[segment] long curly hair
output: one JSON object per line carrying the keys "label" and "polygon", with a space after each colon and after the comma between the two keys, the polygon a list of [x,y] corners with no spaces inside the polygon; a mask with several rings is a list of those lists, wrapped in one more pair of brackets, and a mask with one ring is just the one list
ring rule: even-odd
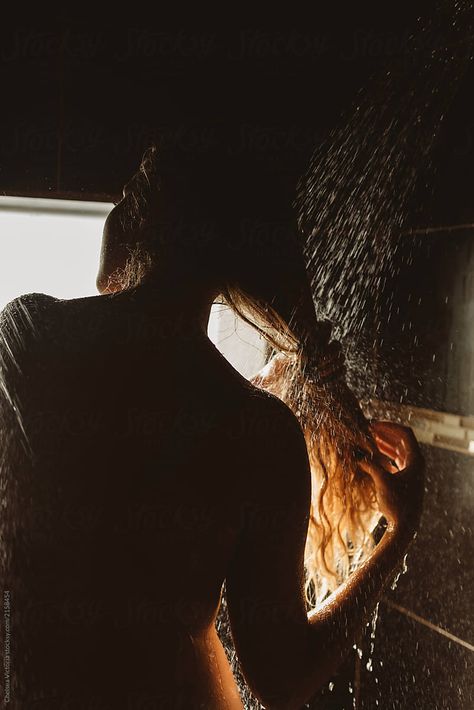
{"label": "long curly hair", "polygon": [[[227,305],[242,319],[253,326],[271,344],[272,356],[264,369],[252,380],[254,385],[264,388],[283,400],[299,420],[306,441],[312,476],[312,498],[305,554],[306,596],[308,607],[314,607],[334,591],[367,556],[375,545],[372,532],[381,515],[378,510],[373,480],[359,469],[360,456],[374,448],[366,420],[355,397],[346,384],[344,358],[340,344],[331,338],[332,324],[317,320],[305,272],[302,246],[290,233],[280,229],[272,230],[273,240],[268,238],[268,230],[253,230],[250,252],[248,234],[242,241],[242,232],[224,249],[219,241],[223,239],[222,224],[214,239],[202,246],[201,263],[212,259],[220,280],[221,302]],[[160,149],[155,145],[146,151],[134,179],[134,189],[126,215],[130,225],[139,228],[146,225],[150,205],[166,182],[160,167]],[[130,288],[139,283],[160,256],[160,238],[137,243],[120,275],[121,288]],[[301,309],[302,295],[306,297],[305,309]],[[190,181],[199,193],[197,181]],[[210,191],[210,199],[220,199]],[[269,223],[260,218],[259,225]],[[194,209],[198,202],[193,196]]]}

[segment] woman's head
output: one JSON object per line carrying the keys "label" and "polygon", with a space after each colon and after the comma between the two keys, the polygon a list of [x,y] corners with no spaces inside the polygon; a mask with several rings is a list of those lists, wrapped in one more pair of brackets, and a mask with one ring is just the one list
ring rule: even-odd
{"label": "woman's head", "polygon": [[[145,152],[138,169],[124,186],[122,198],[108,216],[104,224],[101,256],[97,284],[100,292],[121,290],[128,285],[123,275],[130,272],[130,267],[140,261],[140,274],[152,272],[160,264],[162,274],[165,267],[185,278],[189,277],[189,266],[200,279],[210,278],[210,260],[201,259],[201,264],[196,258],[198,250],[205,256],[205,244],[209,242],[209,231],[203,233],[205,226],[203,220],[199,221],[183,203],[186,193],[175,184],[169,176],[164,177],[162,160],[155,146]],[[209,249],[208,253],[212,255],[214,250]],[[180,286],[178,278],[175,286]]]}
{"label": "woman's head", "polygon": [[287,199],[283,199],[276,181],[255,163],[251,164],[233,153],[232,147],[222,141],[201,155],[183,155],[183,151],[152,147],[145,152],[139,168],[124,188],[123,198],[110,213],[105,223],[97,287],[102,292],[121,289],[124,268],[140,254],[142,261],[140,273],[151,270],[159,263],[184,277],[214,285],[221,293],[230,287],[242,289],[251,295],[271,301],[283,284],[293,289],[303,284],[306,279],[301,250],[296,237],[295,220],[292,214],[290,189]]}

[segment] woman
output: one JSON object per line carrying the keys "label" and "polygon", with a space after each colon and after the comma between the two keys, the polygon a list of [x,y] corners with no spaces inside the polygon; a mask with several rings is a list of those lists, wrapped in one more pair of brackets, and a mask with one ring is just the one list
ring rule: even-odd
{"label": "woman", "polygon": [[[389,523],[380,544],[328,600],[308,615],[306,610],[304,556],[311,506],[311,469],[303,428],[289,407],[256,383],[282,394],[290,360],[279,354],[253,384],[238,375],[206,337],[211,305],[221,293],[239,311],[253,312],[265,335],[293,355],[323,342],[311,336],[318,330],[299,252],[286,213],[275,229],[254,229],[269,224],[267,207],[240,181],[221,190],[227,160],[206,156],[206,172],[197,179],[196,166],[178,167],[150,150],[106,221],[97,284],[101,296],[64,301],[38,293],[19,297],[3,310],[1,323],[2,407],[2,587],[10,594],[12,650],[4,690],[13,708],[243,708],[239,693],[214,625],[224,580],[235,646],[249,686],[267,708],[298,708],[327,681],[359,636],[385,585],[390,581],[418,527],[423,487],[421,458],[412,431],[387,423],[373,423],[370,431],[377,449],[366,432],[359,432],[358,473],[375,488],[378,507]],[[299,379],[313,375],[308,358]]]}

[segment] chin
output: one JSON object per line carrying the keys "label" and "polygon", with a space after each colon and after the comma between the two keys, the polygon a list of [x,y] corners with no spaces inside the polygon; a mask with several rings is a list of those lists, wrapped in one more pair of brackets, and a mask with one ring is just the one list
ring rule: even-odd
{"label": "chin", "polygon": [[96,279],[96,288],[98,292],[102,295],[109,293],[109,291],[106,285],[107,281],[105,278],[100,275],[98,275]]}
{"label": "chin", "polygon": [[123,284],[120,284],[117,278],[114,279],[112,274],[108,272],[106,276],[101,270],[96,279],[96,287],[98,291],[101,295],[106,295],[116,293],[123,290]]}
{"label": "chin", "polygon": [[106,263],[109,261],[107,251],[105,248],[105,242],[103,246],[100,259],[98,271],[96,278],[96,287],[98,292],[103,295],[115,292],[116,290],[112,276],[113,269],[107,267],[111,265]]}

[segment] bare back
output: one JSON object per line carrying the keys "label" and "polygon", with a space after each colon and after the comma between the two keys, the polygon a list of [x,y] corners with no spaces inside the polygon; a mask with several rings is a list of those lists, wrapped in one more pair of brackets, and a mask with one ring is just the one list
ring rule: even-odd
{"label": "bare back", "polygon": [[17,697],[40,700],[48,710],[64,706],[64,700],[101,703],[97,707],[158,707],[243,707],[214,625],[223,582],[234,550],[242,517],[242,494],[254,466],[250,442],[268,422],[261,403],[269,397],[251,386],[232,369],[203,334],[186,332],[177,319],[146,311],[129,299],[99,297],[62,301],[38,294],[21,297],[34,335],[23,338],[22,375],[10,368],[7,383],[15,393],[34,463],[12,445],[2,467],[13,494],[9,509],[22,531],[11,535],[7,582],[13,592],[13,611],[18,630],[16,645]]}

